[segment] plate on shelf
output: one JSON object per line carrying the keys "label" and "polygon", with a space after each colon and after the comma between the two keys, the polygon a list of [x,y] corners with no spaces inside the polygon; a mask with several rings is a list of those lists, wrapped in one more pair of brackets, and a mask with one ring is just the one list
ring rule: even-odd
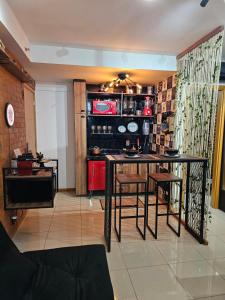
{"label": "plate on shelf", "polygon": [[126,131],[126,127],[124,125],[120,125],[119,127],[118,125],[118,131],[121,133],[125,133]]}
{"label": "plate on shelf", "polygon": [[129,122],[127,126],[127,128],[129,132],[134,133],[138,131],[138,124],[135,122]]}

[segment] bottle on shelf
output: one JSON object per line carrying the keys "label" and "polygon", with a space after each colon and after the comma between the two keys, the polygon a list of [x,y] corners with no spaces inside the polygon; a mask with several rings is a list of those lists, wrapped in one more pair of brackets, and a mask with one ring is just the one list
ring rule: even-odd
{"label": "bottle on shelf", "polygon": [[149,96],[146,96],[145,99],[145,104],[144,108],[143,113],[145,116],[152,116],[151,101]]}
{"label": "bottle on shelf", "polygon": [[150,132],[150,126],[149,121],[145,120],[144,121],[142,127],[142,134],[146,136],[148,136]]}

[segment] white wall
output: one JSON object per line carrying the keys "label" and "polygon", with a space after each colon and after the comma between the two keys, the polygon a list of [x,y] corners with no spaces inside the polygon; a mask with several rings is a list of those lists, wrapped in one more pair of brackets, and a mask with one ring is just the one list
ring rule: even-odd
{"label": "white wall", "polygon": [[46,157],[57,158],[59,159],[59,188],[75,188],[75,151],[74,128],[74,120],[73,95],[72,82],[69,84],[36,84],[36,112],[37,134],[37,151],[42,152]]}
{"label": "white wall", "polygon": [[[49,45],[45,45],[31,44],[31,58],[32,62],[39,63],[62,64],[67,65],[71,65],[99,67],[108,67],[137,69],[150,70],[172,71],[176,71],[176,56],[174,55],[153,54],[149,53],[143,53],[123,51],[116,51],[93,49],[81,48],[69,47],[63,48],[59,46]],[[64,51],[63,55],[59,54]]]}
{"label": "white wall", "polygon": [[30,56],[30,52],[26,51],[25,52],[25,48],[30,48],[30,44],[28,39],[24,31],[13,12],[8,4],[6,0],[0,0],[0,21],[12,36],[20,47],[25,55],[29,58]]}

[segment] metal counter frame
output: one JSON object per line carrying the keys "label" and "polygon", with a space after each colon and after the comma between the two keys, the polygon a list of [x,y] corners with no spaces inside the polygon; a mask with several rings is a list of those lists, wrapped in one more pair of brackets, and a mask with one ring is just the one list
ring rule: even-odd
{"label": "metal counter frame", "polygon": [[[112,205],[113,186],[114,178],[114,168],[116,164],[143,164],[150,165],[148,164],[167,163],[172,164],[177,163],[186,164],[187,170],[186,182],[185,217],[185,228],[200,244],[204,243],[205,221],[205,209],[206,187],[206,180],[208,163],[208,159],[189,156],[187,155],[182,155],[178,157],[167,157],[159,155],[145,154],[141,154],[140,157],[135,159],[131,158],[127,158],[123,154],[119,155],[106,155],[106,180],[104,222],[104,236],[107,250],[109,253],[111,249]],[[192,193],[194,189],[195,193]]]}

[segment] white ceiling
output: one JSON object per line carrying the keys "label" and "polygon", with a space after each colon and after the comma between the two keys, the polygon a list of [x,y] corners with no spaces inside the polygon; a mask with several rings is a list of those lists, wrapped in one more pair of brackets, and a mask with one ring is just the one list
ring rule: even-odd
{"label": "white ceiling", "polygon": [[22,26],[29,39],[33,43],[37,43],[71,45],[109,49],[129,50],[143,52],[143,51],[172,54],[177,54],[216,27],[225,24],[225,4],[224,0],[211,0],[206,8],[201,8],[199,4],[201,0],[62,0],[40,0],[36,1],[26,0],[7,0]]}
{"label": "white ceiling", "polygon": [[141,84],[146,85],[151,84],[155,84],[164,79],[174,74],[174,72],[166,71],[155,71],[123,69],[100,67],[92,67],[60,65],[50,64],[41,64],[33,63],[26,67],[26,68],[36,81],[41,82],[57,82],[68,81],[75,78],[80,79],[85,79],[88,83],[99,84],[107,81],[111,81],[112,79],[116,78],[118,73],[122,71],[126,71],[130,75],[132,80]]}

